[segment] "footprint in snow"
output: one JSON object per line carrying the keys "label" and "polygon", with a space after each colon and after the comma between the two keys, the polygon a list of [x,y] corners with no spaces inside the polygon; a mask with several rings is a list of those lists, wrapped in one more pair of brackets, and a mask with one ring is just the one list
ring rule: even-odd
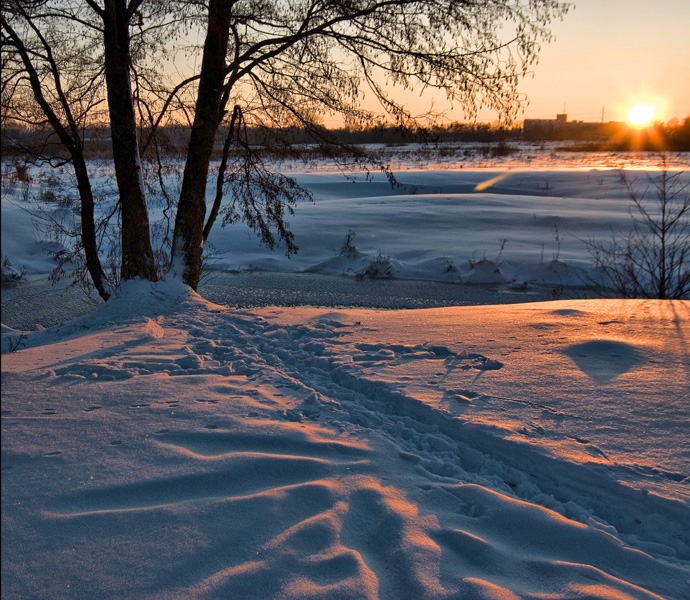
{"label": "footprint in snow", "polygon": [[479,358],[479,364],[476,364],[475,367],[476,369],[485,371],[488,370],[497,370],[502,368],[505,365],[499,361],[498,361],[484,357]]}

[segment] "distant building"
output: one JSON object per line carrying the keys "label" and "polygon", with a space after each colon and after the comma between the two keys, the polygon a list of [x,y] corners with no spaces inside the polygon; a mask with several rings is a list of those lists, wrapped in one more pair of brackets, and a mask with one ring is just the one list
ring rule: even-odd
{"label": "distant building", "polygon": [[601,140],[608,139],[620,132],[625,125],[619,122],[597,123],[578,121],[568,121],[568,114],[557,114],[555,119],[525,119],[523,125],[523,137],[527,140],[589,140],[596,139]]}
{"label": "distant building", "polygon": [[567,114],[558,114],[555,119],[525,119],[523,126],[523,133],[526,139],[546,139],[563,130],[568,125],[567,118]]}

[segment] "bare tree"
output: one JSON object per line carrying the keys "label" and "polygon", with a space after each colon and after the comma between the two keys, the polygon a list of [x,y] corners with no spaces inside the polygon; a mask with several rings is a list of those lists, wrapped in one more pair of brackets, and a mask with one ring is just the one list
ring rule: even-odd
{"label": "bare tree", "polygon": [[[289,131],[304,130],[344,169],[354,166],[383,167],[354,147],[340,148],[322,125],[324,115],[339,115],[347,126],[356,127],[385,121],[409,128],[419,122],[396,96],[400,89],[442,90],[450,103],[460,104],[471,117],[484,105],[510,120],[521,103],[516,84],[536,61],[541,43],[551,40],[548,23],[566,13],[568,5],[558,0],[489,0],[465,2],[454,0],[303,0],[280,2],[273,0],[211,0],[207,3],[153,0],[9,0],[3,3],[2,32],[3,51],[9,55],[3,74],[3,110],[14,119],[29,110],[32,122],[47,121],[69,153],[69,161],[77,170],[80,129],[92,118],[103,118],[110,123],[122,226],[122,278],[155,278],[140,154],[159,158],[161,125],[188,121],[191,131],[171,242],[171,270],[186,283],[197,288],[204,242],[218,215],[226,222],[244,218],[270,247],[284,241],[289,253],[297,248],[284,218],[295,201],[306,194],[294,181],[269,171],[251,144],[246,131],[262,127],[271,130],[274,144],[289,148]],[[206,190],[216,136],[222,126],[227,131],[211,212],[206,218]],[[181,54],[200,63],[199,71],[187,71],[178,78],[163,62]],[[82,223],[91,221],[88,199],[82,198]],[[92,98],[77,118],[68,114],[87,97]],[[79,84],[79,61],[89,64]],[[54,48],[74,49],[55,59]],[[204,42],[198,46],[188,41],[199,33]],[[84,243],[85,253],[98,255],[95,248]],[[365,96],[379,102],[377,106],[364,105]],[[107,114],[94,114],[107,101]],[[91,276],[103,278],[94,265]]]}
{"label": "bare tree", "polygon": [[669,172],[664,158],[663,168],[656,174],[646,176],[646,183],[622,174],[623,182],[633,205],[631,211],[632,227],[629,233],[623,235],[613,232],[610,240],[606,242],[591,239],[586,242],[594,262],[602,277],[602,283],[598,287],[604,293],[610,290],[617,296],[629,298],[690,299],[690,182],[683,182],[684,171]]}
{"label": "bare tree", "polygon": [[131,30],[132,21],[144,4],[144,0],[133,0],[128,3],[123,0],[104,0],[102,9],[96,2],[88,1],[89,6],[94,10],[102,23],[103,45],[103,60],[108,102],[114,166],[120,198],[122,265],[122,279],[140,277],[156,281],[156,274],[150,236],[148,211],[141,169],[141,162],[137,134],[137,124],[131,86],[131,67],[132,63]]}
{"label": "bare tree", "polygon": [[84,150],[82,135],[83,128],[100,103],[98,88],[100,73],[85,59],[88,55],[88,45],[75,44],[72,48],[65,44],[57,24],[44,30],[39,27],[40,20],[33,18],[42,7],[40,2],[13,2],[4,4],[1,17],[3,58],[2,85],[2,120],[10,119],[29,125],[49,124],[55,138],[48,136],[40,149],[29,150],[37,158],[42,158],[55,165],[70,162],[74,170],[81,203],[81,242],[87,268],[94,285],[102,298],[107,299],[111,293],[110,286],[99,259],[97,237],[94,215],[95,203]]}

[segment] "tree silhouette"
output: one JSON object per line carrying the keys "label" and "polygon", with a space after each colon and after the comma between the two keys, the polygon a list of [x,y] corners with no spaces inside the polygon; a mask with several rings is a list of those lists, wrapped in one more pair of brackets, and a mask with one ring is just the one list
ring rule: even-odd
{"label": "tree silhouette", "polygon": [[[415,126],[416,119],[397,97],[401,90],[443,90],[449,102],[461,105],[471,117],[482,106],[496,110],[504,119],[512,118],[520,104],[517,82],[537,60],[540,44],[551,39],[547,25],[567,12],[567,5],[557,0],[423,0],[419,1],[327,0],[211,0],[207,3],[153,0],[10,0],[3,2],[2,25],[3,62],[2,89],[3,119],[50,126],[52,133],[39,154],[42,159],[71,164],[77,179],[81,206],[81,246],[89,273],[102,298],[107,298],[111,287],[100,264],[93,198],[83,136],[88,124],[109,123],[119,201],[122,278],[156,278],[141,157],[160,157],[162,124],[185,123],[191,128],[181,188],[176,203],[169,269],[194,289],[198,285],[204,241],[219,214],[225,223],[245,219],[269,247],[284,241],[289,252],[297,249],[284,217],[305,193],[293,180],[268,170],[248,138],[247,131],[267,128],[274,148],[290,149],[290,132],[305,131],[341,168],[381,166],[357,148],[338,143],[323,126],[323,115],[339,115],[346,127],[358,127],[391,122],[402,128]],[[220,129],[226,134],[211,210],[207,218],[206,192],[214,146]],[[190,70],[171,68],[183,59],[199,68]]]}

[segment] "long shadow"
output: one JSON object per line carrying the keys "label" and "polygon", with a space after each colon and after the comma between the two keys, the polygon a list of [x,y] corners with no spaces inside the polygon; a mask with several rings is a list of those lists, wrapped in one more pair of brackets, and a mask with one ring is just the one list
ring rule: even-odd
{"label": "long shadow", "polygon": [[[688,328],[690,328],[690,302],[679,300],[670,300],[670,306],[674,316],[674,324],[676,331],[681,352],[681,362],[685,375],[686,382],[690,382],[690,343],[686,334]],[[681,326],[685,324],[685,329]],[[678,310],[682,308],[685,310]]]}

